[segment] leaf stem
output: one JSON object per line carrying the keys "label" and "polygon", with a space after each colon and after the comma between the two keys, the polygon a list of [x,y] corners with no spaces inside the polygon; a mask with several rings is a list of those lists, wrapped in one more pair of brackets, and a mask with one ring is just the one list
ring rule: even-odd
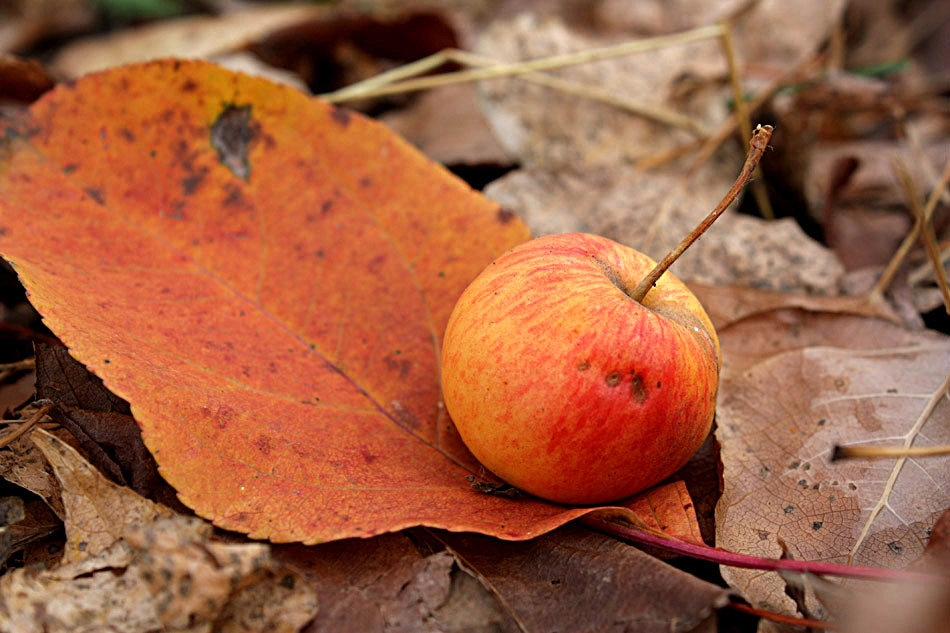
{"label": "leaf stem", "polygon": [[770,125],[759,125],[753,133],[750,143],[750,150],[740,173],[733,185],[713,211],[669,253],[664,258],[629,294],[634,300],[641,302],[665,272],[679,257],[690,246],[716,221],[735,199],[748,182],[760,160],[770,140],[773,129]]}
{"label": "leaf stem", "polygon": [[801,618],[773,612],[752,607],[748,605],[740,603],[734,601],[730,601],[727,606],[738,611],[758,616],[758,617],[784,623],[803,627],[823,629],[833,629],[838,627],[835,623],[807,618]]}
{"label": "leaf stem", "polygon": [[884,458],[907,457],[924,457],[950,455],[950,445],[905,447],[901,446],[859,446],[835,445],[830,461],[855,458]]}
{"label": "leaf stem", "polygon": [[907,581],[932,583],[937,582],[950,583],[950,576],[945,576],[902,570],[867,567],[819,561],[807,561],[763,558],[661,536],[621,524],[613,520],[593,517],[582,517],[580,521],[591,528],[636,543],[660,548],[667,551],[728,566],[769,571],[785,571],[803,573],[808,572],[816,574],[880,581]]}

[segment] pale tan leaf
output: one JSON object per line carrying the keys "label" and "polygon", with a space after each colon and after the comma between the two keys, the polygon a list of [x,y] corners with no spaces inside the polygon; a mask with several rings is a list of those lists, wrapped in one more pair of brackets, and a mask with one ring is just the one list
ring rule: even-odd
{"label": "pale tan leaf", "polygon": [[[882,460],[851,460],[830,464],[830,452],[836,443],[859,443],[925,445],[950,443],[950,408],[945,381],[950,361],[950,341],[943,335],[903,329],[887,322],[855,316],[805,313],[799,310],[782,310],[746,319],[720,331],[724,363],[717,418],[724,470],[724,492],[717,508],[717,545],[753,555],[842,562],[883,567],[904,568],[921,554],[931,525],[950,502],[950,458],[942,457],[891,462]],[[784,612],[795,612],[796,605],[785,593],[785,582],[776,574],[723,568],[723,577],[757,605]]]}

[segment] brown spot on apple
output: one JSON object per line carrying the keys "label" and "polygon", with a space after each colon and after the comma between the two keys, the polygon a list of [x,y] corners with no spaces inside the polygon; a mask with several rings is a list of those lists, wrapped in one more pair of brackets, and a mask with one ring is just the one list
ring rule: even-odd
{"label": "brown spot on apple", "polygon": [[580,372],[586,371],[591,368],[589,367],[591,366],[588,361],[584,360],[579,363],[577,367],[578,371],[582,371]]}
{"label": "brown spot on apple", "polygon": [[606,383],[609,387],[616,387],[620,382],[622,378],[620,372],[614,371],[607,375],[605,379]]}
{"label": "brown spot on apple", "polygon": [[633,377],[632,384],[632,394],[635,400],[639,403],[643,403],[646,399],[648,394],[647,389],[644,384],[643,376],[638,374]]}

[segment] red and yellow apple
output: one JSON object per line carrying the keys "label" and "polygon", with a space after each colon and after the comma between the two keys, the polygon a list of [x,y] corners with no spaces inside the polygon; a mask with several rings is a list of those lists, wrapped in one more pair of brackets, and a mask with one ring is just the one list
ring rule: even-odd
{"label": "red and yellow apple", "polygon": [[561,503],[592,504],[621,499],[651,486],[677,471],[698,449],[709,432],[714,413],[720,367],[718,338],[700,302],[679,279],[666,272],[641,303],[628,295],[656,264],[649,256],[605,238],[587,234],[560,234],[534,239],[507,252],[486,268],[461,295],[448,322],[442,349],[442,382],[445,404],[465,444],[484,466],[508,483],[530,494]]}

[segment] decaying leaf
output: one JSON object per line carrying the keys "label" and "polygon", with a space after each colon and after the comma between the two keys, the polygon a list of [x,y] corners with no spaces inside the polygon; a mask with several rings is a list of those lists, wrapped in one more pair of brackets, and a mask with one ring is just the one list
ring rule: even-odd
{"label": "decaying leaf", "polygon": [[53,419],[68,430],[91,463],[118,484],[127,486],[138,493],[177,510],[181,508],[173,490],[159,476],[155,462],[142,441],[140,429],[131,415],[128,403],[119,398],[106,389],[99,378],[92,374],[80,363],[71,357],[65,347],[35,343],[37,376],[36,393],[38,398],[49,400],[57,405],[50,413]]}
{"label": "decaying leaf", "polygon": [[[904,460],[855,460],[828,462],[834,444],[873,443],[925,445],[950,443],[950,405],[945,382],[950,352],[948,337],[929,332],[911,331],[887,322],[858,316],[806,313],[799,310],[780,310],[744,319],[720,331],[724,363],[717,418],[726,486],[717,509],[717,545],[760,556],[833,561],[883,567],[904,568],[921,554],[930,528],[950,500],[950,457]],[[784,612],[795,612],[795,605],[785,592],[785,583],[775,574],[723,567],[723,577],[757,605]]]}
{"label": "decaying leaf", "polygon": [[525,543],[503,542],[476,535],[442,534],[438,537],[446,542],[465,568],[478,577],[508,606],[527,631],[633,631],[644,632],[691,631],[702,627],[728,600],[728,590],[700,580],[613,538],[570,526]]}
{"label": "decaying leaf", "polygon": [[394,633],[404,631],[487,633],[521,633],[508,610],[489,591],[456,565],[454,557],[449,552],[422,553],[405,533],[381,535],[372,539],[339,541],[314,547],[294,546],[274,546],[275,556],[300,574],[315,587],[319,602],[319,609],[313,622],[307,629],[309,633]]}
{"label": "decaying leaf", "polygon": [[67,549],[61,564],[50,570],[23,568],[8,572],[0,580],[0,631],[118,631],[132,633],[151,630],[188,631],[250,631],[298,632],[315,614],[316,604],[312,589],[294,573],[272,562],[267,544],[227,544],[211,540],[211,525],[196,519],[179,516],[106,479],[67,444],[42,430],[35,430],[31,438],[49,460],[60,483],[66,513]]}

